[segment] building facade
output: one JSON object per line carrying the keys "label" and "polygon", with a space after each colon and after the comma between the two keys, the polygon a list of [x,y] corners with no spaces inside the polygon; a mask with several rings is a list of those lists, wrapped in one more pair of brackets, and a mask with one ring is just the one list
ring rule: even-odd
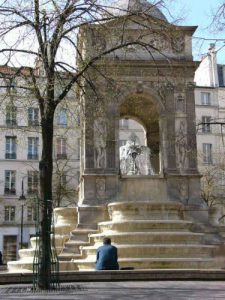
{"label": "building facade", "polygon": [[225,189],[225,135],[224,137],[225,129],[225,66],[217,64],[216,50],[214,44],[211,44],[208,51],[207,55],[203,57],[197,70],[195,76],[196,87],[195,90],[196,116],[198,163],[200,173],[203,175],[202,182],[202,196],[203,198],[209,206],[219,206],[218,220],[221,218],[220,222],[224,224],[224,209],[225,199],[224,195]]}
{"label": "building facade", "polygon": [[[27,83],[25,75],[15,81],[10,75],[9,67],[2,66],[0,69],[0,95],[1,101],[0,124],[0,224],[0,250],[3,254],[3,263],[17,258],[18,249],[27,246],[31,237],[35,232],[35,207],[39,191],[39,163],[42,149],[40,127],[40,115],[37,103],[32,95],[26,88]],[[58,108],[55,114],[54,145],[54,168],[53,183],[55,206],[61,206],[76,205],[78,189],[77,188],[79,180],[79,146],[80,142],[79,129],[79,121],[78,108],[74,102],[74,95],[72,91],[65,101]],[[43,80],[40,76],[38,80]]]}

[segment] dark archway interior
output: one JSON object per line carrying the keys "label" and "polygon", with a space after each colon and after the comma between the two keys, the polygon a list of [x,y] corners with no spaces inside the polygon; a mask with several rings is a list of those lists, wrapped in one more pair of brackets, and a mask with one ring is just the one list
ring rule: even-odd
{"label": "dark archway interior", "polygon": [[151,160],[157,174],[159,171],[159,156],[160,146],[159,123],[159,115],[157,107],[150,97],[145,97],[144,95],[136,94],[127,97],[120,107],[120,118],[126,118],[126,116],[130,116],[139,120],[144,126],[146,130],[147,145],[151,151]]}

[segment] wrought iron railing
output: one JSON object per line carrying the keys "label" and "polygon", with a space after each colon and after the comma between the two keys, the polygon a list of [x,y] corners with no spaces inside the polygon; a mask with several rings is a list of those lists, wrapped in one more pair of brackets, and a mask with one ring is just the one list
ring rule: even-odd
{"label": "wrought iron railing", "polygon": [[[41,269],[45,263],[48,267],[46,271],[47,275],[48,284],[45,285],[45,289],[55,289],[59,288],[60,284],[59,279],[59,263],[56,251],[55,244],[54,220],[54,216],[51,209],[46,209],[43,211],[43,208],[47,208],[49,206],[37,197],[36,206],[36,244],[33,263],[33,289],[37,290],[42,288],[43,281]],[[46,225],[45,231],[47,231],[49,243],[47,243],[43,248],[43,234],[47,234],[43,232],[43,224],[42,215],[44,212],[45,218],[45,227]],[[48,253],[42,253],[44,248]],[[44,261],[47,256],[50,261]],[[46,201],[52,201],[51,199]],[[52,202],[50,206],[52,208]]]}

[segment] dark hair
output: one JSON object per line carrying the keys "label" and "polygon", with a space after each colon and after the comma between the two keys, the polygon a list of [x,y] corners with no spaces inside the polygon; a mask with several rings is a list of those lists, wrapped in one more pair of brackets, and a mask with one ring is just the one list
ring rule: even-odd
{"label": "dark hair", "polygon": [[111,242],[111,239],[107,237],[104,237],[103,240],[103,244],[109,244],[110,246]]}

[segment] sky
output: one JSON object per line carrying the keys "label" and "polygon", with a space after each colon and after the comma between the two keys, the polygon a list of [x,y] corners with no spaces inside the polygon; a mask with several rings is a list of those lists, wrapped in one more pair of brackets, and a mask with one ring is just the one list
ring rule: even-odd
{"label": "sky", "polygon": [[[209,26],[212,21],[213,10],[215,11],[218,6],[222,3],[225,3],[225,0],[165,0],[170,11],[175,17],[181,17],[182,21],[177,25],[187,25],[198,26],[198,28],[194,35],[193,44],[193,50],[194,60],[201,60],[201,57],[206,54],[210,43],[215,43],[215,39],[222,39],[222,41],[216,42],[217,58],[219,64],[225,64],[225,27],[223,32],[212,32],[212,27]],[[209,39],[211,38],[213,40],[206,40],[198,39],[198,37]],[[63,55],[71,56],[71,53],[65,53],[65,48]],[[26,55],[24,57],[25,62],[27,60]],[[18,34],[16,32],[16,39],[18,38]],[[33,45],[33,40],[30,40],[31,44]],[[11,35],[10,39],[14,40]],[[172,19],[168,18],[169,22]],[[148,0],[150,2],[154,0]]]}
{"label": "sky", "polygon": [[213,11],[215,12],[217,7],[221,4],[225,2],[224,0],[175,0],[170,8],[171,12],[183,17],[185,19],[179,25],[197,25],[198,28],[194,35],[196,37],[206,38],[207,39],[212,38],[212,41],[208,40],[204,41],[199,39],[193,38],[193,54],[195,60],[200,60],[202,55],[206,54],[210,43],[215,43],[216,38],[224,40],[224,41],[216,42],[216,46],[218,63],[225,64],[225,28],[224,27],[224,32],[213,32],[212,26],[210,26],[212,19]]}

